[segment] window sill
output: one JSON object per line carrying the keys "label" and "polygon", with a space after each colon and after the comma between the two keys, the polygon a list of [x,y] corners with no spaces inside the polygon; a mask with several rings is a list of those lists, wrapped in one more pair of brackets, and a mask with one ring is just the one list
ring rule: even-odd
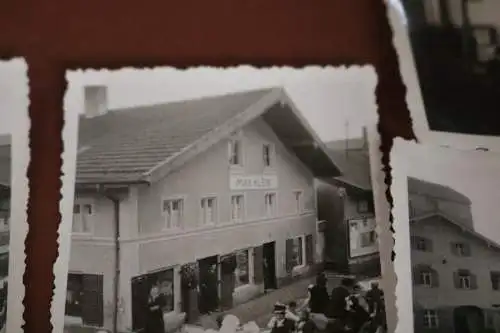
{"label": "window sill", "polygon": [[89,232],[72,232],[71,235],[78,238],[89,238],[94,236],[93,233]]}
{"label": "window sill", "polygon": [[242,165],[230,165],[229,168],[231,172],[231,173],[240,174],[244,173],[244,166]]}

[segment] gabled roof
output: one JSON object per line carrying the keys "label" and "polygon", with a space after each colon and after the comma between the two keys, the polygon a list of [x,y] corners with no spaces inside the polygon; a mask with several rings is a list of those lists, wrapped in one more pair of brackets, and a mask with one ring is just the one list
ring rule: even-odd
{"label": "gabled roof", "polygon": [[408,177],[408,192],[412,194],[422,195],[430,197],[437,199],[458,203],[466,205],[471,205],[471,201],[468,197],[461,193],[455,190],[448,186],[429,182],[419,179]]}
{"label": "gabled roof", "polygon": [[365,191],[372,191],[370,164],[368,148],[367,143],[365,138],[357,138],[353,139],[333,141],[326,143],[329,153],[333,160],[339,167],[343,174],[332,180],[333,182],[346,187],[351,187]]}
{"label": "gabled roof", "polygon": [[413,217],[409,218],[411,223],[415,223],[435,217],[439,217],[441,221],[448,223],[473,237],[480,241],[485,242],[486,246],[495,248],[496,250],[500,250],[500,244],[492,240],[477,232],[472,228],[464,224],[459,222],[447,215],[442,212],[438,211],[439,212],[434,212]]}
{"label": "gabled roof", "polygon": [[158,105],[112,110],[103,115],[90,118],[81,116],[79,127],[79,147],[76,182],[80,184],[101,184],[153,182],[165,176],[172,171],[252,121],[260,117],[271,127],[285,146],[290,150],[318,177],[331,177],[341,174],[330,158],[323,144],[282,88],[270,88]]}

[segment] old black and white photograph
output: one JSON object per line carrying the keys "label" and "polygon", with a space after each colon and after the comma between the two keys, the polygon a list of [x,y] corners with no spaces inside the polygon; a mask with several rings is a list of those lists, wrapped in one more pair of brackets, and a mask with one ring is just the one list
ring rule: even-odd
{"label": "old black and white photograph", "polygon": [[320,331],[343,332],[385,332],[384,293],[379,285],[380,267],[370,170],[367,128],[376,111],[375,95],[376,75],[371,67],[294,69],[288,68],[255,69],[243,66],[229,69],[206,68],[103,71],[67,72],[68,88],[65,98],[65,111],[79,114],[73,216],[61,224],[71,225],[65,308],[55,311],[64,311],[64,332],[168,332],[191,331],[306,332]]}
{"label": "old black and white photograph", "polygon": [[[422,94],[411,101],[410,109],[415,107],[414,103],[422,103],[417,99],[423,99],[423,107],[425,115],[418,114],[419,121],[426,122],[431,131],[460,133],[470,135],[500,135],[495,111],[499,104],[500,60],[500,41],[499,37],[500,19],[500,7],[496,0],[394,0],[388,2],[402,10],[401,20],[405,25],[397,27],[405,30],[405,38],[409,38],[411,54],[404,52],[406,41],[395,42],[403,68],[402,73],[409,69],[408,65],[417,71],[417,79],[411,74],[403,75],[407,87],[420,90]],[[422,110],[418,106],[416,110],[411,110],[414,115]],[[414,90],[409,94],[417,94]]]}
{"label": "old black and white photograph", "polygon": [[14,59],[6,61],[0,61],[0,333],[21,331],[23,309],[22,298],[24,287],[22,279],[24,271],[24,242],[27,230],[26,215],[28,192],[26,172],[29,159],[28,134],[28,84],[26,72],[27,67],[23,59]]}
{"label": "old black and white photograph", "polygon": [[[500,226],[497,222],[496,211],[500,194],[500,154],[481,151],[462,151],[404,142],[399,142],[392,154],[395,160],[393,164],[397,189],[393,192],[397,201],[395,208],[396,228],[396,259],[396,269],[402,284],[396,295],[402,299],[398,306],[400,310],[399,321],[406,310],[404,303],[412,295],[412,302],[407,305],[412,307],[414,333],[435,332],[466,333],[482,332],[495,333],[500,331]],[[401,195],[406,187],[407,196]],[[403,215],[406,208],[408,219]],[[402,226],[408,220],[408,227]],[[407,200],[405,208],[404,196]]]}

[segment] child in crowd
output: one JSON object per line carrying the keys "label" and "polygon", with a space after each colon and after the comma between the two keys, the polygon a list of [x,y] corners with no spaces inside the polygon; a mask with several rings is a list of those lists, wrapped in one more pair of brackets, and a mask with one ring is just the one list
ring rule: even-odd
{"label": "child in crowd", "polygon": [[284,304],[276,303],[274,307],[273,316],[268,324],[268,328],[270,328],[272,333],[293,333],[295,330],[295,323],[293,320],[286,318],[287,308]]}

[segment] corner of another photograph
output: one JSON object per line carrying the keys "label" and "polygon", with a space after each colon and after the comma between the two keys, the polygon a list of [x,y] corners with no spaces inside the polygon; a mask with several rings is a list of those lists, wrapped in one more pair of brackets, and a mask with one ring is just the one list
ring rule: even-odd
{"label": "corner of another photograph", "polygon": [[21,57],[5,61],[0,61],[0,332],[14,332],[22,330],[24,307],[22,303],[24,292],[23,276],[25,267],[25,248],[24,243],[28,228],[26,211],[29,192],[28,186],[27,169],[30,157],[30,151],[28,137],[30,123],[28,114],[29,98],[29,89],[26,62]]}

